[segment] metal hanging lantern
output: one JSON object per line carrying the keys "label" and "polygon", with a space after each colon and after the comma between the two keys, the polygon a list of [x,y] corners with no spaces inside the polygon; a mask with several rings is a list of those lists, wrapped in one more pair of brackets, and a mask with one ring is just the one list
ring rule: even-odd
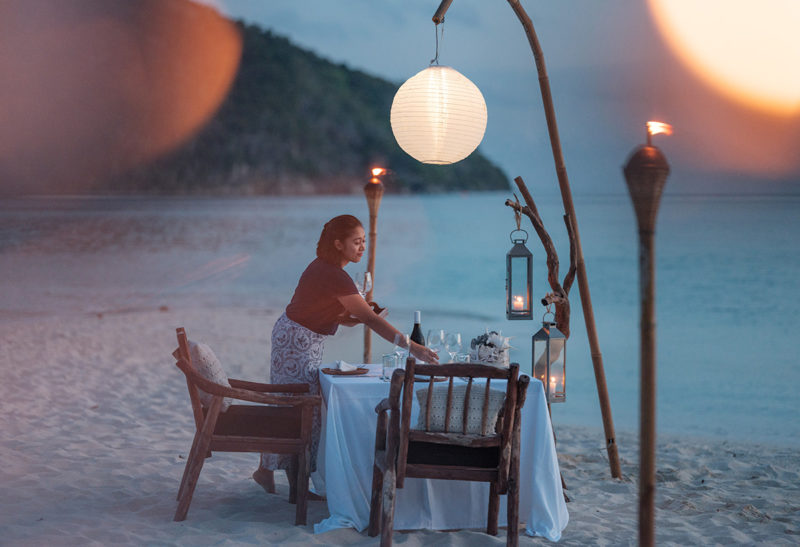
{"label": "metal hanging lantern", "polygon": [[[528,233],[520,228],[521,217],[517,211],[516,216],[517,229],[511,232],[510,239],[514,245],[506,256],[506,314],[508,320],[532,319],[532,255],[525,245],[528,238]],[[515,234],[524,234],[524,237],[515,237]]]}
{"label": "metal hanging lantern", "polygon": [[541,380],[549,403],[566,402],[566,336],[556,328],[556,323],[545,320],[548,314],[552,314],[548,306],[543,318],[543,326],[532,338],[532,368],[534,377]]}

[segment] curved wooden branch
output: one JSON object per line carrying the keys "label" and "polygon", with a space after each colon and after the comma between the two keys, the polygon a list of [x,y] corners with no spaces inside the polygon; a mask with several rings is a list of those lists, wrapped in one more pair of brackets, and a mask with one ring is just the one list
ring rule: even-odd
{"label": "curved wooden branch", "polygon": [[577,249],[574,228],[569,215],[565,214],[563,217],[565,223],[570,245],[570,266],[567,273],[564,278],[562,284],[565,292],[568,294],[575,278],[577,263]]}
{"label": "curved wooden branch", "polygon": [[[559,267],[559,259],[552,240],[544,226],[533,199],[521,177],[516,177],[515,180],[526,203],[526,207],[507,199],[505,205],[520,213],[524,214],[528,217],[541,241],[547,255],[548,282],[553,292],[546,295],[542,300],[542,305],[554,304],[556,308],[555,321],[559,330],[568,338],[570,331],[569,325],[570,313],[570,305],[567,292],[562,286],[558,279]],[[574,274],[574,263],[571,259],[570,271]],[[571,239],[571,251],[574,246]]]}

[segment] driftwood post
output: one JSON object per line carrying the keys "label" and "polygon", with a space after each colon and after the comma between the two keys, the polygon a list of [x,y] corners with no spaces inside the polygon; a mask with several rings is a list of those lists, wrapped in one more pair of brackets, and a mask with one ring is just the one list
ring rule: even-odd
{"label": "driftwood post", "polygon": [[640,310],[640,359],[641,363],[640,406],[640,469],[639,492],[639,545],[647,547],[655,544],[655,510],[654,506],[656,461],[655,453],[656,443],[656,343],[655,320],[655,251],[654,247],[655,225],[660,199],[669,170],[666,159],[659,149],[651,145],[649,134],[647,145],[639,147],[631,156],[624,169],[625,178],[637,217],[639,242]]}
{"label": "driftwood post", "polygon": [[[384,187],[380,179],[376,176],[372,176],[370,180],[364,187],[364,191],[368,206],[369,212],[369,238],[367,271],[369,271],[372,281],[372,286],[366,293],[365,297],[368,302],[372,301],[375,281],[374,271],[377,236],[377,222],[378,212],[384,191]],[[371,329],[365,325],[364,328],[364,342],[363,363],[371,363]]]}
{"label": "driftwood post", "polygon": [[[530,18],[518,0],[507,0],[519,19],[526,33],[536,64],[544,109],[555,167],[565,212],[570,219],[575,238],[577,258],[577,278],[587,333],[589,341],[605,435],[611,475],[615,478],[621,477],[621,471],[602,358],[599,346],[590,294],[571,191],[562,153],[552,97],[542,49]],[[434,24],[443,23],[445,14],[453,0],[443,0],[433,17]]]}

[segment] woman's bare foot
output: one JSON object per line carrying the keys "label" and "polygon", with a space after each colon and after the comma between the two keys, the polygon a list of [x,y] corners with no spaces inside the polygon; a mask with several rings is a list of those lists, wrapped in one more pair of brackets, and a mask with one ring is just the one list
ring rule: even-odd
{"label": "woman's bare foot", "polygon": [[309,491],[307,495],[307,499],[310,501],[326,501],[326,498],[310,491]]}
{"label": "woman's bare foot", "polygon": [[252,475],[252,478],[268,493],[274,494],[275,492],[274,474],[272,470],[267,469],[259,467]]}

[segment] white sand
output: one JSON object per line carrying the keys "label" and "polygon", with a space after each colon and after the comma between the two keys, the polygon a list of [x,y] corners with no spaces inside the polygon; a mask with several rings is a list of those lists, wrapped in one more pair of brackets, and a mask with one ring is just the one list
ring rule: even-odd
{"label": "white sand", "polygon": [[[175,496],[194,430],[183,375],[173,366],[170,352],[176,346],[174,328],[183,325],[191,336],[211,344],[233,378],[265,379],[270,328],[278,310],[206,309],[136,310],[98,315],[29,316],[0,319],[0,545],[146,544],[375,545],[375,540],[348,528],[315,536],[311,526],[328,515],[325,502],[310,502],[308,526],[293,526],[294,506],[288,504],[285,477],[278,476],[278,494],[268,495],[249,478],[256,465],[255,455],[217,454],[205,464],[186,522],[174,523]],[[741,544],[797,545],[800,541],[800,456],[793,450],[674,438],[658,438],[657,533],[658,545]],[[600,430],[559,427],[556,419],[561,467],[568,486],[570,522],[560,543],[571,545],[625,545],[637,543],[637,435],[618,434],[624,480],[611,480]],[[504,531],[495,539],[477,531],[433,532],[395,533],[397,545],[497,545],[505,543]],[[545,539],[521,537],[520,544],[548,543]]]}

